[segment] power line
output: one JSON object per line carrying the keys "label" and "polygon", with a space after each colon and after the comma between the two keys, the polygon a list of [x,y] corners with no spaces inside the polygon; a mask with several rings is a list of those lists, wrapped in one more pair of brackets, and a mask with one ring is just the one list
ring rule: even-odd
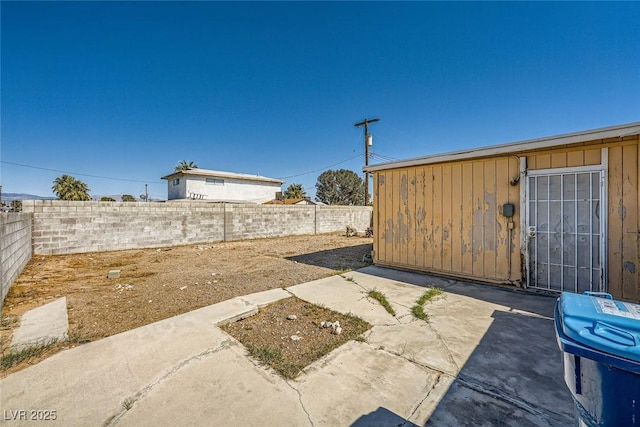
{"label": "power line", "polygon": [[321,171],[325,170],[338,165],[342,164],[359,157],[362,155],[360,154],[357,155],[342,161],[322,168],[303,173],[279,178],[277,179],[285,179],[297,177],[302,176]]}
{"label": "power line", "polygon": [[382,160],[391,161],[397,160],[397,159],[392,157],[376,153],[372,152],[370,152],[371,157],[375,157]]}
{"label": "power line", "polygon": [[60,170],[41,167],[11,162],[5,161],[0,161],[0,163],[28,168],[49,171],[60,173],[89,177],[101,179],[113,180],[120,181],[140,183],[150,183],[156,185],[166,185],[161,183],[155,182],[136,180],[121,178],[109,177],[101,176],[79,173]]}

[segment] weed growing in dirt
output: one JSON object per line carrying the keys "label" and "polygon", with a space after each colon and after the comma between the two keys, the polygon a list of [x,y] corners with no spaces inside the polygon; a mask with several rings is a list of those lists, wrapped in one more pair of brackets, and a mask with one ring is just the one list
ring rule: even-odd
{"label": "weed growing in dirt", "polygon": [[387,312],[393,316],[397,315],[396,314],[396,313],[384,294],[374,289],[374,290],[369,291],[368,296],[378,301],[385,308]]}
{"label": "weed growing in dirt", "polygon": [[247,343],[246,347],[250,356],[258,360],[263,365],[269,366],[285,378],[290,379],[295,378],[304,367],[298,364],[287,362],[283,356],[282,351],[278,348],[267,346],[255,346]]}
{"label": "weed growing in dirt", "polygon": [[34,357],[39,357],[46,350],[53,345],[57,341],[51,341],[36,345],[31,346],[15,351],[11,351],[7,354],[3,354],[0,358],[0,368],[5,370],[10,368],[15,365]]}
{"label": "weed growing in dirt", "polygon": [[19,321],[19,317],[15,316],[11,316],[5,315],[0,320],[0,327],[4,328],[8,328],[18,323]]}
{"label": "weed growing in dirt", "polygon": [[[358,317],[351,314],[342,314],[296,298],[290,297],[261,308],[255,316],[221,326],[223,330],[231,335],[244,345],[249,355],[263,365],[270,367],[285,379],[293,379],[307,366],[351,340],[364,340],[362,334],[371,328],[370,324]],[[339,323],[340,331],[326,326],[326,322]],[[295,315],[294,319],[289,319],[290,315]]]}

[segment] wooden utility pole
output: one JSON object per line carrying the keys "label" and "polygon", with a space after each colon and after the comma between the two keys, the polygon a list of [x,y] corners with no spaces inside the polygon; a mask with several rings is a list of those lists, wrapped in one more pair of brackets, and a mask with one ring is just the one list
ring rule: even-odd
{"label": "wooden utility pole", "polygon": [[[361,122],[355,124],[354,127],[359,127],[364,126],[364,135],[365,157],[365,167],[369,165],[369,160],[368,125],[371,123],[377,122],[381,119],[377,118],[371,119],[365,119]],[[369,176],[368,172],[365,172],[365,198],[364,205],[367,206],[369,199]]]}

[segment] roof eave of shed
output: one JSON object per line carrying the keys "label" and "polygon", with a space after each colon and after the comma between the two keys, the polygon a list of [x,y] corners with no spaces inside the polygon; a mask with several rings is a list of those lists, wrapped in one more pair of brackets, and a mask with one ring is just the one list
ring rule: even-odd
{"label": "roof eave of shed", "polygon": [[566,134],[485,147],[475,148],[445,153],[371,165],[363,168],[364,172],[372,172],[391,169],[460,160],[482,157],[502,155],[512,153],[552,147],[596,140],[640,134],[640,121],[627,124],[595,129]]}

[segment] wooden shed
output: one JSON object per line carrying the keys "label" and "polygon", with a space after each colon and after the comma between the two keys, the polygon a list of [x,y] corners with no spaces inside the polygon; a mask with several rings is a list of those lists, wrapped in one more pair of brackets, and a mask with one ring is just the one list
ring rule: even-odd
{"label": "wooden shed", "polygon": [[368,166],[365,170],[373,175],[374,237],[374,262],[379,265],[552,291],[581,292],[587,290],[611,292],[616,299],[640,301],[640,216],[639,212],[640,122],[629,124],[482,148],[454,152]]}

